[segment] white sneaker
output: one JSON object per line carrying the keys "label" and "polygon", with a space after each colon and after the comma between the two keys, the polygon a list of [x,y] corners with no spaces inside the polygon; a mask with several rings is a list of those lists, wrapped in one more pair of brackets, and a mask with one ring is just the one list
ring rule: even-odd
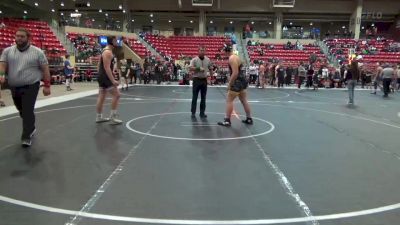
{"label": "white sneaker", "polygon": [[32,143],[31,139],[26,139],[22,140],[22,144],[21,142],[22,146],[22,147],[26,148],[30,147]]}
{"label": "white sneaker", "polygon": [[111,115],[110,121],[112,125],[118,125],[123,123],[123,121],[119,119],[118,120],[118,115],[114,114],[115,115]]}
{"label": "white sneaker", "polygon": [[96,119],[96,123],[101,123],[110,121],[110,118],[98,117]]}

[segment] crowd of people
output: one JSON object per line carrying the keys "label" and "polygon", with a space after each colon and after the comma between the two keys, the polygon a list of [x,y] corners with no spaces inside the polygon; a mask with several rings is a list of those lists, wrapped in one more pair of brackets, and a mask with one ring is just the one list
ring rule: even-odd
{"label": "crowd of people", "polygon": [[76,58],[82,59],[86,59],[90,57],[97,56],[101,54],[102,48],[100,44],[99,44],[97,40],[93,40],[89,37],[84,35],[79,35],[71,40],[77,52]]}

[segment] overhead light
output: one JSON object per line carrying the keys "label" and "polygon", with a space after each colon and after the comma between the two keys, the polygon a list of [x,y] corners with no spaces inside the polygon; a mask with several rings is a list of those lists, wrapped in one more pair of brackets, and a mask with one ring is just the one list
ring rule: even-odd
{"label": "overhead light", "polygon": [[108,13],[105,13],[105,16],[108,17]]}
{"label": "overhead light", "polygon": [[252,21],[251,24],[254,24],[254,21]]}
{"label": "overhead light", "polygon": [[2,11],[0,9],[0,14],[2,14]]}
{"label": "overhead light", "polygon": [[62,2],[59,4],[63,7],[64,7],[64,3]]}
{"label": "overhead light", "polygon": [[24,14],[27,14],[28,13],[25,9],[24,12]]}
{"label": "overhead light", "polygon": [[92,22],[95,22],[95,19],[92,19]]}
{"label": "overhead light", "polygon": [[149,21],[152,23],[155,21],[153,20]]}
{"label": "overhead light", "polygon": [[126,13],[126,10],[125,9],[121,12]]}
{"label": "overhead light", "polygon": [[311,21],[310,26],[313,26],[313,23]]}
{"label": "overhead light", "polygon": [[171,23],[173,21],[170,20],[167,22]]}
{"label": "overhead light", "polygon": [[119,5],[119,9],[122,10],[123,6],[122,8],[122,5]]}
{"label": "overhead light", "polygon": [[373,22],[371,26],[374,27],[375,25]]}
{"label": "overhead light", "polygon": [[365,29],[364,25],[363,27],[362,25],[361,29]]}
{"label": "overhead light", "polygon": [[293,25],[293,23],[291,22],[288,24]]}
{"label": "overhead light", "polygon": [[190,23],[193,23],[193,20],[190,20]]}
{"label": "overhead light", "polygon": [[213,24],[213,21],[211,19],[210,24]]}
{"label": "overhead light", "polygon": [[150,17],[153,17],[153,14],[150,14]]}
{"label": "overhead light", "polygon": [[51,13],[52,11],[54,14],[55,10],[56,9],[51,9]]}
{"label": "overhead light", "polygon": [[230,21],[230,24],[233,24],[233,21]]}
{"label": "overhead light", "polygon": [[102,9],[99,9],[99,13],[102,13]]}
{"label": "overhead light", "polygon": [[136,20],[133,19],[130,21],[134,22]]}
{"label": "overhead light", "polygon": [[269,22],[269,25],[273,24],[271,23],[273,22]]}
{"label": "overhead light", "polygon": [[24,2],[24,0],[21,0],[21,2]]}
{"label": "overhead light", "polygon": [[79,13],[71,13],[70,17],[74,18],[78,18],[81,17],[81,14]]}
{"label": "overhead light", "polygon": [[62,12],[59,14],[62,16],[65,14]]}
{"label": "overhead light", "polygon": [[343,26],[342,25],[342,29],[345,29],[347,27]]}
{"label": "overhead light", "polygon": [[39,6],[39,5],[36,1],[34,4],[36,7]]}
{"label": "overhead light", "polygon": [[87,2],[86,6],[87,4],[87,7],[89,7],[91,6],[90,2]]}
{"label": "overhead light", "polygon": [[79,12],[78,9],[74,9],[76,10],[74,11],[78,13]]}

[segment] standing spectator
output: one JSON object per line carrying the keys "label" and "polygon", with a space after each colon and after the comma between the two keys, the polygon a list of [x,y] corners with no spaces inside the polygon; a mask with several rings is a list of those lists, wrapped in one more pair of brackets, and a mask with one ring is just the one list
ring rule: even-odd
{"label": "standing spectator", "polygon": [[156,65],[155,66],[155,79],[157,82],[157,84],[161,84],[163,77],[163,76],[165,72],[165,68],[161,61],[158,61]]}
{"label": "standing spectator", "polygon": [[[126,59],[124,59],[120,61],[121,66],[120,67],[120,81],[122,86],[122,90],[128,90],[128,76],[130,72],[130,67]],[[125,83],[125,87],[124,89],[124,85]]]}
{"label": "standing spectator", "polygon": [[73,79],[74,70],[74,66],[73,68],[70,61],[70,55],[67,54],[65,57],[64,66],[64,72],[65,78],[66,90],[69,91],[74,90],[71,87],[71,83]]}
{"label": "standing spectator", "polygon": [[135,80],[134,82],[136,85],[137,81],[140,85],[141,84],[141,80],[142,68],[139,62],[138,61],[135,65]]}
{"label": "standing spectator", "polygon": [[259,72],[259,76],[260,88],[264,89],[265,87],[267,73],[267,69],[266,69],[267,67],[265,66],[263,61],[260,62]]}
{"label": "standing spectator", "polygon": [[345,75],[345,80],[347,81],[349,96],[349,100],[348,104],[351,105],[355,104],[354,103],[354,90],[358,80],[359,80],[360,74],[360,70],[358,66],[358,62],[357,61],[353,61],[352,61],[350,66],[349,64],[347,71]]}
{"label": "standing spectator", "polygon": [[382,80],[383,84],[384,96],[383,97],[387,98],[389,93],[390,93],[390,85],[394,76],[394,69],[387,63],[386,63],[382,72]]}
{"label": "standing spectator", "polygon": [[301,85],[304,81],[306,77],[306,69],[304,67],[303,62],[300,62],[300,65],[298,67],[298,77],[299,75],[298,83],[298,87],[300,90],[301,86]]}
{"label": "standing spectator", "polygon": [[330,84],[329,69],[327,68],[328,67],[324,65],[323,67],[322,65],[322,69],[321,73],[322,77],[324,80],[324,84],[325,88],[329,88],[330,86]]}
{"label": "standing spectator", "polygon": [[252,62],[249,67],[249,76],[250,80],[249,78],[250,82],[248,83],[255,83],[257,79],[257,69],[258,71],[257,65],[253,62]]}
{"label": "standing spectator", "polygon": [[293,67],[290,65],[289,65],[286,70],[286,74],[285,81],[286,86],[290,86],[292,78],[293,72]]}
{"label": "standing spectator", "polygon": [[377,67],[378,66],[376,71],[373,75],[372,80],[374,88],[374,91],[370,94],[376,94],[377,88],[379,84],[379,82],[382,77],[382,75],[383,69],[381,65],[383,64],[381,63],[377,63]]}
{"label": "standing spectator", "polygon": [[314,67],[312,63],[310,63],[307,67],[307,80],[306,87],[308,88],[313,86],[313,79],[314,71]]}
{"label": "standing spectator", "polygon": [[270,81],[269,82],[271,86],[275,86],[276,74],[276,69],[275,71],[276,65],[273,63],[272,62],[269,68]]}
{"label": "standing spectator", "polygon": [[283,66],[281,61],[279,62],[278,63],[278,64],[275,69],[275,73],[277,77],[278,83],[278,88],[283,87],[285,74],[285,68]]}

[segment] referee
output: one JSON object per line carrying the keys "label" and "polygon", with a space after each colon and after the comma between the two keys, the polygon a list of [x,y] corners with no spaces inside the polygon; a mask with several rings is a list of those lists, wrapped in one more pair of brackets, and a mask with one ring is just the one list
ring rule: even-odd
{"label": "referee", "polygon": [[29,44],[30,33],[26,29],[20,28],[16,31],[15,40],[16,45],[6,48],[3,52],[0,58],[0,83],[4,83],[6,76],[5,72],[8,71],[8,75],[7,77],[14,103],[19,112],[23,122],[23,130],[21,138],[23,147],[27,147],[31,146],[31,139],[36,131],[35,126],[35,118],[34,109],[40,86],[40,82],[43,78],[44,83],[43,94],[46,96],[50,95],[50,76],[48,64],[48,61],[42,50]]}
{"label": "referee", "polygon": [[205,113],[206,105],[207,83],[207,73],[211,66],[211,62],[209,58],[204,55],[206,50],[204,46],[199,46],[199,55],[191,60],[190,69],[193,73],[193,78],[192,101],[191,108],[192,118],[195,118],[197,104],[197,100],[199,91],[201,95],[200,110],[200,118],[206,118],[207,116]]}

